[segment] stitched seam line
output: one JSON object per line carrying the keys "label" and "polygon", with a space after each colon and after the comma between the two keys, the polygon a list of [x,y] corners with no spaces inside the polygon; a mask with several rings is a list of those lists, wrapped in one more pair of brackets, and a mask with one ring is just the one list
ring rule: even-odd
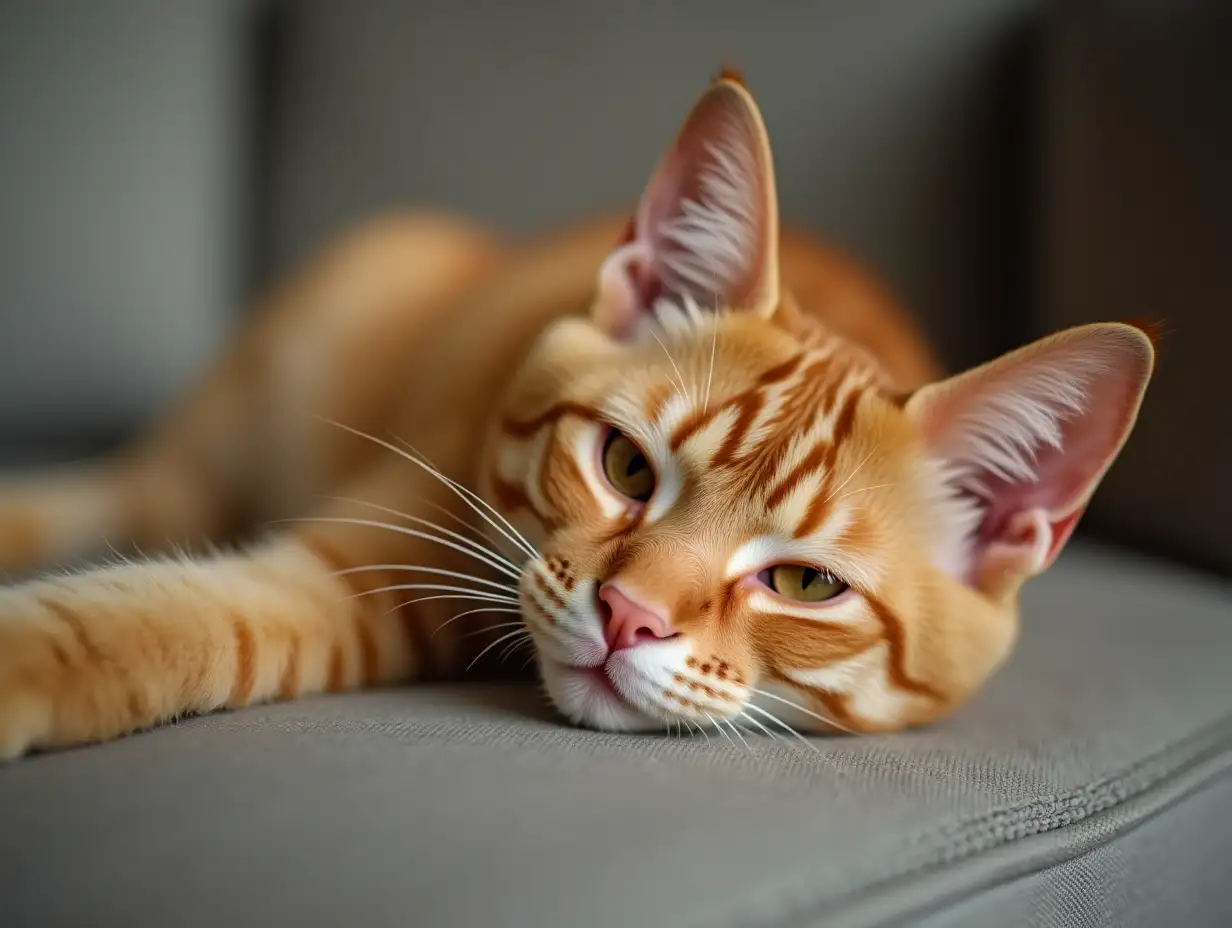
{"label": "stitched seam line", "polygon": [[[914,862],[853,891],[831,899],[816,899],[770,917],[763,915],[741,917],[736,923],[749,927],[792,924],[808,915],[833,916],[868,895],[890,889],[892,884],[935,868],[954,864],[974,855],[1036,835],[1063,829],[1137,798],[1207,756],[1227,752],[1232,731],[1232,714],[1188,737],[1170,745],[1120,771],[1095,782],[1061,794],[1011,805],[937,828],[919,831],[903,840],[912,846],[939,841],[946,843],[931,850],[928,859]],[[792,887],[808,883],[813,873],[797,873],[791,882],[758,891],[758,908],[775,897],[792,896]],[[1115,830],[1118,835],[1136,824],[1136,819]]]}

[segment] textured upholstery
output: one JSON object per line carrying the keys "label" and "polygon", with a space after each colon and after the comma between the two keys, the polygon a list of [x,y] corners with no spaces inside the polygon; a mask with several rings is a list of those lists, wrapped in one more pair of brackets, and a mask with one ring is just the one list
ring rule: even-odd
{"label": "textured upholstery", "polygon": [[1029,586],[1021,649],[988,691],[953,719],[927,731],[859,739],[812,739],[816,751],[751,736],[749,752],[723,741],[600,734],[564,727],[548,714],[534,690],[517,686],[440,686],[300,702],[196,720],[100,747],[41,757],[0,771],[0,923],[10,928],[85,923],[139,925],[294,924],[302,925],[715,926],[887,925],[928,915],[927,925],[1227,925],[1232,919],[1232,896],[1223,885],[1232,838],[1232,677],[1232,590],[1210,578],[1124,554],[1079,547],[1069,550],[1052,573]]}

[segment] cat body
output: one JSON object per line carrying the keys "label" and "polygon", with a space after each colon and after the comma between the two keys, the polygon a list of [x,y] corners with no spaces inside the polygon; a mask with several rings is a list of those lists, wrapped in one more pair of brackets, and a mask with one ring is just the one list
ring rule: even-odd
{"label": "cat body", "polygon": [[[948,380],[909,317],[865,270],[804,233],[780,229],[769,142],[755,103],[736,75],[722,74],[701,97],[655,172],[633,216],[594,219],[534,241],[513,242],[455,216],[387,217],[349,234],[270,293],[224,359],[155,430],[111,460],[0,484],[0,566],[17,573],[124,549],[107,564],[0,588],[0,757],[114,737],[182,715],[314,693],[457,675],[472,664],[533,661],[552,701],[573,722],[608,729],[893,730],[948,715],[989,677],[1013,647],[1019,586],[1052,563],[1131,428],[1153,364],[1152,344],[1138,328],[1113,323],[1070,330]],[[233,552],[176,554],[255,534]]]}

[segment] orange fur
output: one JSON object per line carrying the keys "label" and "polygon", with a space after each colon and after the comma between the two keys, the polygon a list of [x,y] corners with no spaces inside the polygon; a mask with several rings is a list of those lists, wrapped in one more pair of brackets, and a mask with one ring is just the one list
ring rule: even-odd
{"label": "orange fur", "polygon": [[[1136,328],[1114,325],[1077,330],[966,376],[944,381],[932,352],[892,295],[853,261],[797,230],[779,229],[769,142],[743,78],[725,67],[689,118],[634,216],[598,218],[533,241],[514,242],[452,216],[387,217],[350,234],[270,293],[226,357],[162,424],[112,461],[0,486],[0,567],[17,572],[124,547],[140,558],[0,589],[0,757],[118,736],[183,714],[458,672],[474,659],[529,644],[556,705],[576,722],[610,728],[778,724],[877,732],[934,721],[968,698],[1005,658],[1017,633],[1017,587],[1050,564],[1131,426],[1150,371],[1151,345]],[[668,618],[674,638],[608,655],[596,588],[617,582]],[[614,426],[646,452],[658,481],[649,502],[635,506],[606,485],[595,450]],[[757,578],[774,562],[824,565],[851,587],[835,604],[804,605],[779,599]],[[1041,477],[1014,455],[1014,441],[1047,445],[1052,430],[1080,450],[1040,463]],[[147,559],[171,545],[248,539],[243,554]],[[1066,416],[1097,416],[1090,448],[1065,429]],[[502,517],[470,505],[435,472],[480,493]],[[700,267],[714,279],[713,306],[692,302]],[[1058,385],[1079,399],[1052,411],[1044,387]],[[964,521],[984,491],[994,495],[977,529]],[[983,467],[976,490],[945,466]],[[679,223],[670,234],[649,219],[676,207]],[[1008,391],[980,414],[981,386]],[[1107,414],[1080,399],[1092,392],[1110,398]],[[251,536],[290,518],[274,536]]]}

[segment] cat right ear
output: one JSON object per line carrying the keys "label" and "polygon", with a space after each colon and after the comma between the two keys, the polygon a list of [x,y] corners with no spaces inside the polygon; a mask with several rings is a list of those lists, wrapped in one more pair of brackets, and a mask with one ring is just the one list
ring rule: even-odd
{"label": "cat right ear", "polygon": [[972,370],[918,390],[904,408],[920,427],[930,457],[942,465],[953,500],[961,505],[954,513],[970,533],[964,559],[948,566],[959,577],[996,598],[1015,592],[1022,581],[1049,568],[1065,545],[1099,483],[1133,428],[1154,364],[1154,349],[1148,333],[1132,325],[1105,323],[1075,327],[1040,340]]}
{"label": "cat right ear", "polygon": [[724,310],[772,315],[778,303],[778,212],[771,152],[763,120],[751,95],[735,73],[723,72],[694,106],[670,149],[662,159],[642,197],[624,240],[606,259],[600,270],[593,319],[603,329],[616,337],[628,337],[651,315],[661,299],[682,307],[691,303],[702,311]]}

